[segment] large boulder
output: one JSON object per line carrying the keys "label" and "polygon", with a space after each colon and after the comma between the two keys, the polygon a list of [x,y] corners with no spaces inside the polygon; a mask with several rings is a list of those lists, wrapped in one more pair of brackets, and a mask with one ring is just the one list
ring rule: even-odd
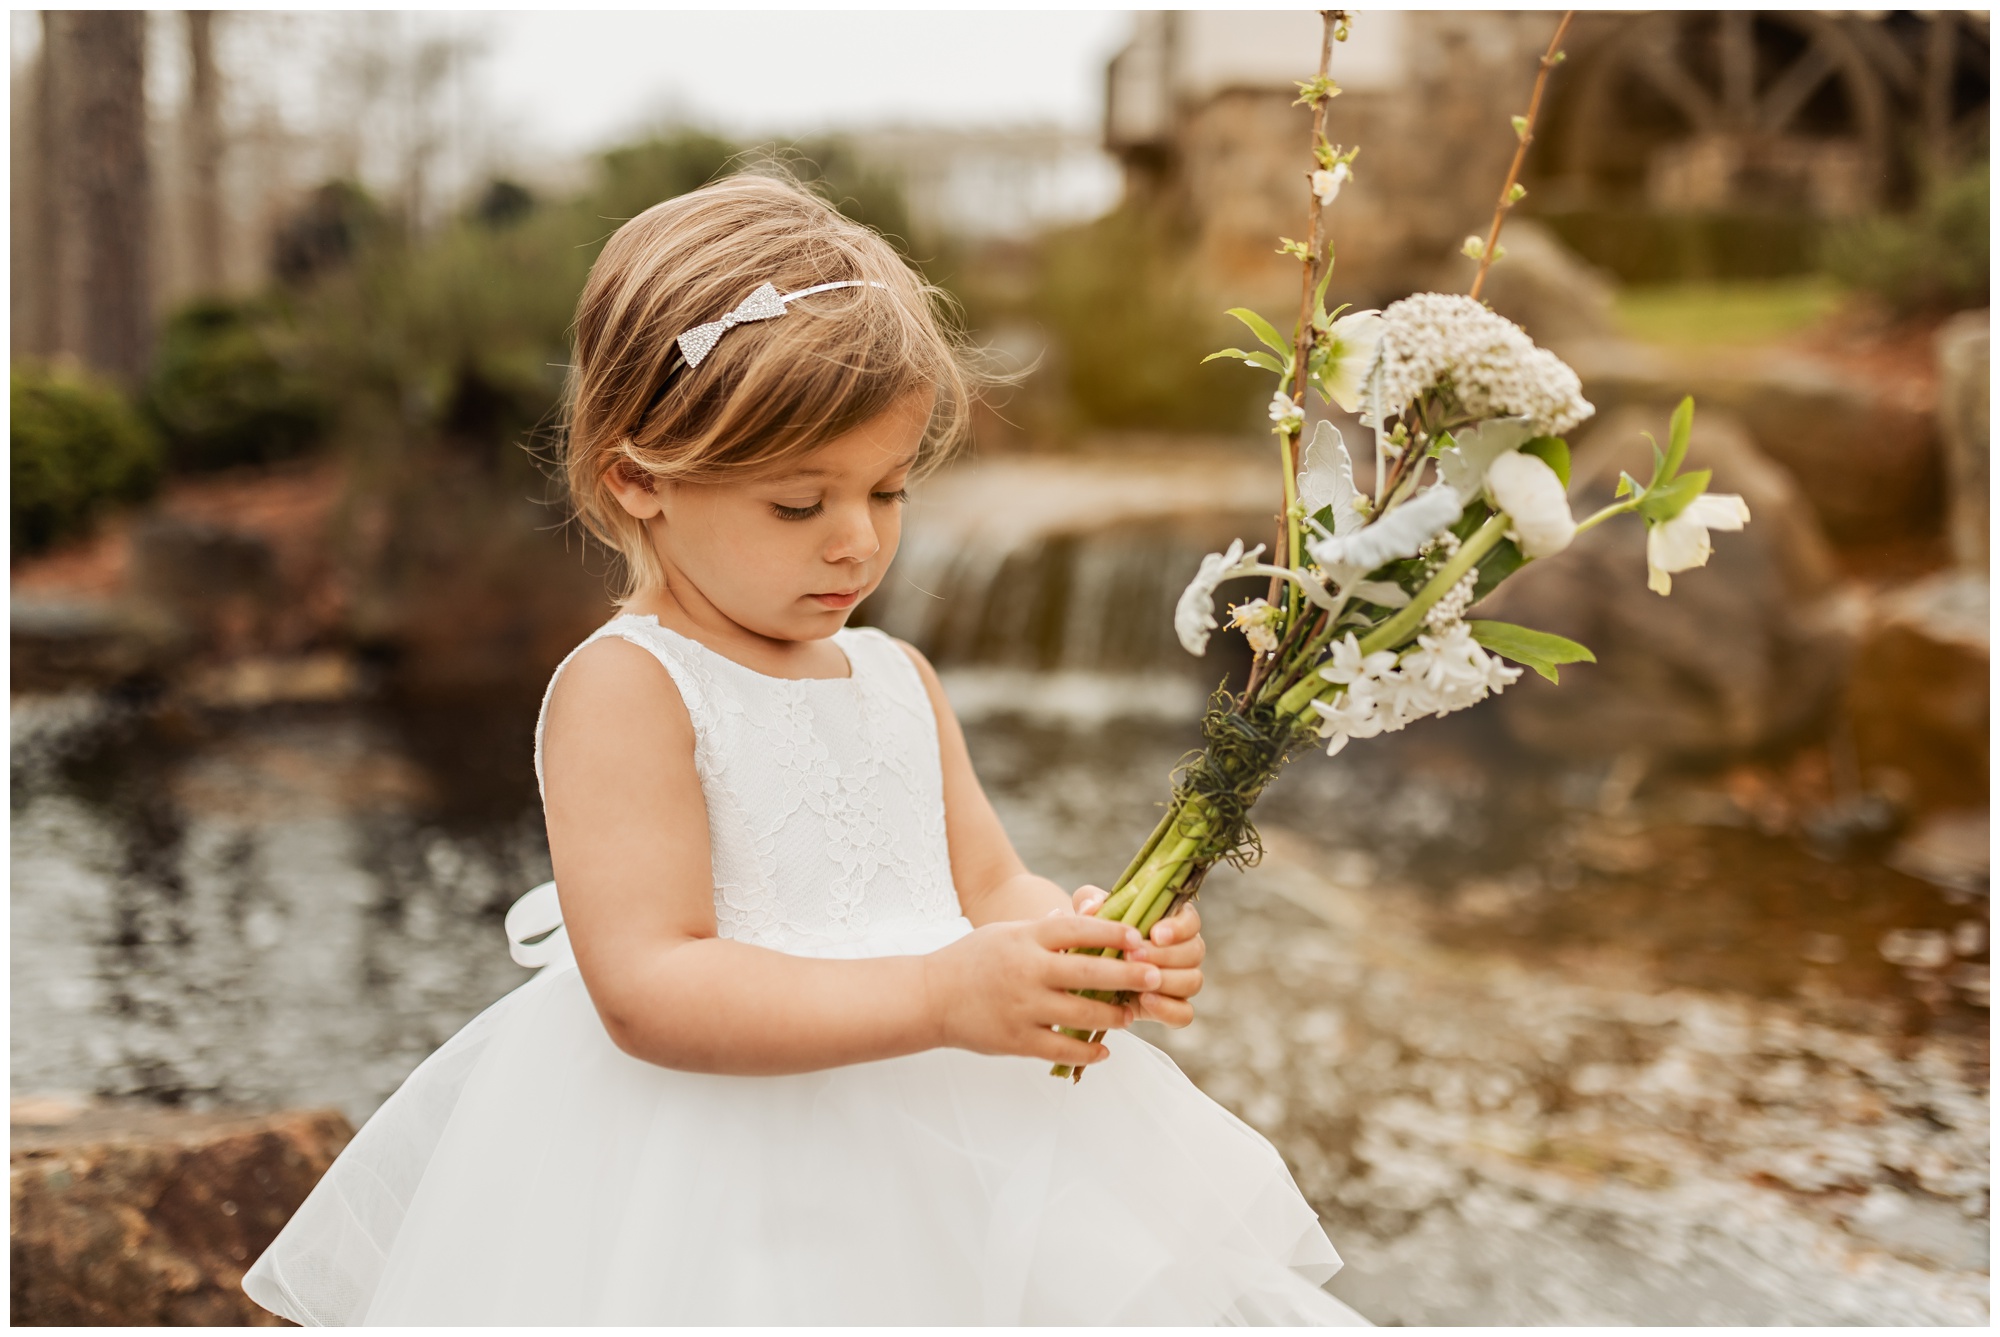
{"label": "large boulder", "polygon": [[[1510,219],[1503,232],[1502,255],[1489,269],[1481,296],[1493,310],[1520,325],[1536,342],[1559,350],[1578,340],[1601,339],[1616,333],[1613,305],[1617,282],[1565,245],[1548,226],[1529,218]],[[1457,254],[1437,280],[1438,291],[1453,291],[1463,286],[1471,262]]]}
{"label": "large boulder", "polygon": [[1989,551],[1990,409],[1990,312],[1965,312],[1946,323],[1938,333],[1939,427],[1946,457],[1947,527],[1955,559],[1967,570],[1985,571]]}
{"label": "large boulder", "polygon": [[1917,807],[1930,810],[1983,809],[1989,801],[1990,650],[1988,583],[1983,573],[1945,572],[1878,593],[1866,601],[1846,706],[1860,764],[1871,771],[1897,771]]}
{"label": "large boulder", "polygon": [[[1713,758],[1749,750],[1800,732],[1827,714],[1841,682],[1848,642],[1834,613],[1835,562],[1814,513],[1790,474],[1760,451],[1739,418],[1706,409],[1696,414],[1688,467],[1714,470],[1713,490],[1744,495],[1754,518],[1743,532],[1718,534],[1709,566],[1675,575],[1670,598],[1648,591],[1645,526],[1634,517],[1621,517],[1580,536],[1569,553],[1525,567],[1477,609],[1477,616],[1514,622],[1571,637],[1592,648],[1599,662],[1564,668],[1560,687],[1528,674],[1502,697],[1498,707],[1511,735],[1540,750],[1567,756],[1611,755],[1633,750],[1662,757]],[[1576,443],[1571,503],[1580,517],[1611,501],[1620,470],[1648,477],[1653,462],[1645,432],[1667,439],[1667,411],[1630,408],[1609,414]]]}
{"label": "large boulder", "polygon": [[251,1302],[241,1289],[242,1275],[290,1217],[354,1132],[344,1116],[332,1111],[293,1112],[266,1116],[203,1114],[145,1107],[86,1108],[55,1100],[14,1101],[11,1155],[11,1322],[16,1325],[278,1325],[281,1321]]}
{"label": "large boulder", "polygon": [[1906,385],[1869,379],[1826,359],[1785,349],[1738,349],[1691,356],[1609,339],[1565,346],[1561,351],[1580,375],[1586,396],[1605,414],[1620,407],[1669,406],[1691,392],[1703,412],[1725,411],[1737,417],[1761,452],[1789,470],[1830,538],[1845,546],[1935,534],[1943,490],[1936,414],[1931,403]]}

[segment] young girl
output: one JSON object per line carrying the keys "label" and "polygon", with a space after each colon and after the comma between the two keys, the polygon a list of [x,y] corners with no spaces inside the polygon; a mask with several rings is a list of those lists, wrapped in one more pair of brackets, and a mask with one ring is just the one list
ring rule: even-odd
{"label": "young girl", "polygon": [[[578,516],[625,560],[624,608],[560,665],[544,699],[535,752],[556,878],[509,914],[518,958],[545,967],[442,1045],[369,1120],[243,1283],[256,1302],[299,1323],[1359,1323],[1319,1286],[1341,1263],[1269,1142],[1196,1090],[1165,1055],[1122,1030],[1136,1015],[1186,1025],[1204,951],[1191,906],[1140,941],[1132,929],[1087,916],[1101,891],[1066,892],[1023,867],[981,790],[936,674],[908,645],[843,623],[884,577],[898,544],[904,491],[963,431],[970,383],[926,286],[881,239],[787,181],[748,174],[658,205],[618,229],[591,270],[577,314],[564,469]],[[1074,990],[1132,990],[1131,1008],[1078,997]],[[1050,1078],[1052,1062],[1091,1066],[1079,1085]],[[1063,953],[1071,947],[1114,947],[1123,958]],[[1101,1046],[1060,1033],[1106,1031]]]}

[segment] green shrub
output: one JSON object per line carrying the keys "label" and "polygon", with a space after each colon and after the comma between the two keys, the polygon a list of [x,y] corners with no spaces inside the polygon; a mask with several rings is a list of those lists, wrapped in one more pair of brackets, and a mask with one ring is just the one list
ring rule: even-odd
{"label": "green shrub", "polygon": [[1235,432],[1255,420],[1254,404],[1269,397],[1270,385],[1228,362],[1200,365],[1207,353],[1239,341],[1234,324],[1200,297],[1186,253],[1166,226],[1136,212],[1121,210],[1094,222],[1050,235],[1041,242],[1029,315],[1046,329],[1054,356],[1051,367],[1079,425],[1190,431]]}
{"label": "green shrub", "polygon": [[76,373],[17,363],[11,369],[11,549],[16,554],[35,551],[87,528],[95,515],[112,504],[144,498],[156,487],[162,472],[162,450],[154,429],[117,389]]}
{"label": "green shrub", "polygon": [[1869,219],[1837,230],[1827,239],[1826,262],[1829,271],[1853,287],[1871,293],[1893,310],[1905,314],[1983,306],[1988,302],[1990,254],[1989,215],[1989,168],[1984,164],[1933,187],[1910,216]]}
{"label": "green shrub", "polygon": [[289,341],[280,323],[271,312],[251,305],[210,300],[195,303],[174,314],[162,332],[146,394],[146,407],[166,437],[168,460],[178,470],[202,470],[273,461],[299,455],[321,441],[331,416],[325,399],[305,372],[280,351]]}

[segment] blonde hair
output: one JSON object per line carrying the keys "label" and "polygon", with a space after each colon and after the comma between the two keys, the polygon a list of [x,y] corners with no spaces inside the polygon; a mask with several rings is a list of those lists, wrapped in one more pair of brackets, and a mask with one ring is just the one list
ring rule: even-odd
{"label": "blonde hair", "polygon": [[[934,467],[964,439],[976,380],[945,295],[918,275],[878,233],[847,218],[788,176],[770,170],[736,175],[651,207],[618,228],[592,266],[579,300],[560,442],[561,467],[573,515],[622,560],[621,603],[665,581],[643,522],[623,510],[609,484],[614,469],[630,480],[709,482],[744,472],[773,470],[880,414],[913,392],[931,390],[934,404],[912,477]],[[882,285],[845,288],[799,300],[781,317],[733,327],[693,369],[680,361],[676,336],[731,312],[758,284],[771,283],[781,294],[836,280],[860,280]]]}

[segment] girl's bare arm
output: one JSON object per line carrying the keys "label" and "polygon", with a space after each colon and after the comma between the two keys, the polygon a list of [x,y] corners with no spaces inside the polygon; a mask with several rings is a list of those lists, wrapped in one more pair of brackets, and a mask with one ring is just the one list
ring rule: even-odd
{"label": "girl's bare arm", "polygon": [[[1131,929],[1081,915],[1046,915],[1069,901],[1053,883],[1030,878],[1006,845],[1010,867],[976,831],[966,848],[986,927],[930,956],[839,961],[802,958],[718,937],[705,806],[694,762],[694,727],[668,673],[647,651],[629,642],[608,637],[578,652],[556,683],[545,728],[543,762],[549,840],[567,929],[583,980],[611,1038],[629,1054],[666,1067],[719,1073],[764,1074],[805,1071],[949,1046],[1075,1063],[1095,1062],[1107,1052],[1049,1029],[1061,1025],[1089,1031],[1124,1025],[1125,1009],[1070,994],[1072,990],[1158,988],[1160,968],[1144,962],[1063,954],[1068,946],[1138,947]],[[952,813],[954,782],[947,764],[946,811]],[[960,872],[961,840],[952,834],[953,869]],[[1018,904],[1035,918],[998,914]],[[961,759],[964,747],[953,722],[948,728]],[[982,793],[978,809],[999,829]]]}

